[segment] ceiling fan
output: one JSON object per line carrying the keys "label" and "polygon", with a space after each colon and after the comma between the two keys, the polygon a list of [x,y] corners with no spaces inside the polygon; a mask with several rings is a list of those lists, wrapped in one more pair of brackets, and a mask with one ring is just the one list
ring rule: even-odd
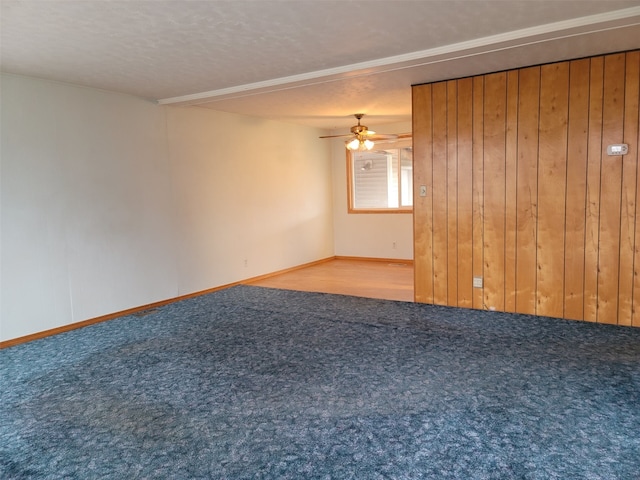
{"label": "ceiling fan", "polygon": [[369,130],[367,126],[361,125],[360,121],[364,115],[361,113],[353,114],[357,120],[357,124],[350,128],[351,134],[336,135],[322,136],[318,138],[336,138],[345,137],[349,138],[345,142],[346,148],[350,150],[371,150],[374,145],[374,140],[392,139],[396,139],[398,136],[394,134],[376,134],[376,132]]}

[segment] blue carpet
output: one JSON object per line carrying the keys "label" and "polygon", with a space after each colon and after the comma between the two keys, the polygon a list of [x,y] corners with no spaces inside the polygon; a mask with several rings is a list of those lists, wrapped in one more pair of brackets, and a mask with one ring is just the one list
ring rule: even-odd
{"label": "blue carpet", "polygon": [[640,479],[640,330],[543,318],[332,295],[240,286],[169,305],[143,317],[129,316],[0,351],[0,478],[152,479]]}

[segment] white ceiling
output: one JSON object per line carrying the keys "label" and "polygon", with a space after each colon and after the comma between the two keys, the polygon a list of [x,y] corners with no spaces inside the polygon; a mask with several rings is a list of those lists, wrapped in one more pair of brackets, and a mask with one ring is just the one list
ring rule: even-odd
{"label": "white ceiling", "polygon": [[345,128],[354,124],[353,113],[364,112],[368,126],[411,119],[411,85],[578,57],[640,48],[640,0],[202,0],[1,0],[1,71],[126,93],[169,104],[196,104],[214,109],[330,129]]}

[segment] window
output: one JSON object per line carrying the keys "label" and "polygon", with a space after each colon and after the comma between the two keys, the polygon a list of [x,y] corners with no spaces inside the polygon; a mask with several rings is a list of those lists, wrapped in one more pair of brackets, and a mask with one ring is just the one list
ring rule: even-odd
{"label": "window", "polygon": [[371,151],[347,151],[349,213],[385,213],[412,212],[413,170],[412,147],[411,138],[404,137],[399,140],[392,142],[385,142],[377,141]]}

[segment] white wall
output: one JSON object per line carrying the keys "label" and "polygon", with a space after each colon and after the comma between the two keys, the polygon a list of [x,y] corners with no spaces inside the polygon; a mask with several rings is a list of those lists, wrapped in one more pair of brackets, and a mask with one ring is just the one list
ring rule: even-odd
{"label": "white wall", "polygon": [[318,138],[323,131],[250,117],[218,112],[202,108],[174,108],[168,110],[169,147],[176,195],[176,231],[178,238],[178,273],[180,293],[192,292],[333,256],[331,177],[329,146]]}
{"label": "white wall", "polygon": [[[347,185],[347,163],[346,150],[342,139],[331,140],[332,148],[333,180],[333,201],[334,241],[335,255],[340,256],[348,256],[413,260],[413,214],[402,213],[366,214],[348,214]],[[411,133],[411,122],[379,126],[377,124],[374,131],[388,133]]]}
{"label": "white wall", "polygon": [[170,297],[176,293],[175,265],[171,253],[175,248],[173,228],[167,218],[170,212],[171,197],[163,111],[151,103],[131,97],[22,77],[2,75],[1,185],[2,225],[1,272],[2,276],[0,338],[5,340]]}
{"label": "white wall", "polygon": [[0,340],[6,340],[262,274],[333,255],[330,152],[319,138],[320,131],[195,108],[160,107],[139,98],[18,76],[1,75],[1,270]]}

